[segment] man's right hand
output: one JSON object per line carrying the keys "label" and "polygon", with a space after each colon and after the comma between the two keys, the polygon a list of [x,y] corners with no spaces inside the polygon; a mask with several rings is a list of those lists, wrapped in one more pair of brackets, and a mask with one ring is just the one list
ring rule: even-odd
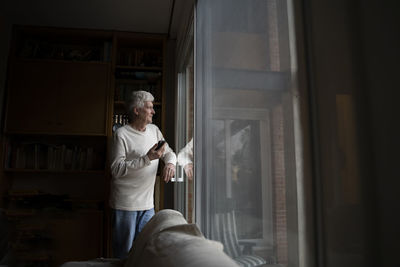
{"label": "man's right hand", "polygon": [[148,158],[151,160],[160,159],[163,154],[165,150],[165,146],[166,144],[163,145],[160,149],[156,150],[155,149],[157,146],[157,142],[147,153]]}

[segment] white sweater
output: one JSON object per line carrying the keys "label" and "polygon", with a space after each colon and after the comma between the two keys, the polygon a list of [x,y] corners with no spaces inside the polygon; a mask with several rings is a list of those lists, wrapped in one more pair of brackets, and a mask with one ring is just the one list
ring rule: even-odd
{"label": "white sweater", "polygon": [[[162,133],[156,125],[152,124],[147,124],[145,132],[137,131],[128,124],[120,128],[114,133],[111,160],[111,171],[112,177],[110,195],[110,208],[133,211],[150,209],[154,207],[153,194],[159,159],[150,161],[147,155],[146,155],[150,148],[156,144],[160,140],[164,139]],[[176,155],[167,144],[162,158],[166,165],[168,163],[176,164]]]}

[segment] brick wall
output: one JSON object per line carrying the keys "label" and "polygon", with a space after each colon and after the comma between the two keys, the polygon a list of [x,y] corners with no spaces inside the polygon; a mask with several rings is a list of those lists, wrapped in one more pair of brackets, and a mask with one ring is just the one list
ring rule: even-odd
{"label": "brick wall", "polygon": [[287,239],[286,194],[285,169],[284,158],[283,114],[282,105],[279,105],[272,110],[272,137],[273,173],[273,205],[274,209],[273,214],[274,220],[273,224],[274,228],[275,244],[275,253],[278,263],[283,264],[287,264],[288,260],[287,247],[288,249]]}

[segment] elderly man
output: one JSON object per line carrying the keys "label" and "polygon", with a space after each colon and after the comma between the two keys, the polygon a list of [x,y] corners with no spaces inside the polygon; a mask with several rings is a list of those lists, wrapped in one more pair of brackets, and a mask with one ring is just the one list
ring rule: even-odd
{"label": "elderly man", "polygon": [[111,171],[112,175],[111,186],[110,199],[112,226],[112,244],[114,257],[123,259],[126,258],[134,240],[137,235],[154,214],[154,203],[153,198],[156,175],[160,158],[164,161],[165,166],[162,172],[162,179],[167,183],[175,174],[176,156],[166,142],[157,150],[157,142],[164,139],[162,134],[158,127],[152,123],[152,118],[155,113],[153,106],[154,97],[150,93],[143,91],[132,92],[132,96],[127,106],[130,123],[118,129],[114,134],[111,161]]}

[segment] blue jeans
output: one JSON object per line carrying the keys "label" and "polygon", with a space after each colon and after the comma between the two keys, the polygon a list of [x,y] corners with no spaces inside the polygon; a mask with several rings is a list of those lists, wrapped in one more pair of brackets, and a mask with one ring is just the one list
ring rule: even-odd
{"label": "blue jeans", "polygon": [[149,210],[137,211],[130,211],[111,209],[111,217],[112,237],[112,241],[113,257],[123,259],[127,257],[128,253],[132,246],[133,242],[137,236],[141,231],[147,222],[152,218],[155,213],[153,208]]}

